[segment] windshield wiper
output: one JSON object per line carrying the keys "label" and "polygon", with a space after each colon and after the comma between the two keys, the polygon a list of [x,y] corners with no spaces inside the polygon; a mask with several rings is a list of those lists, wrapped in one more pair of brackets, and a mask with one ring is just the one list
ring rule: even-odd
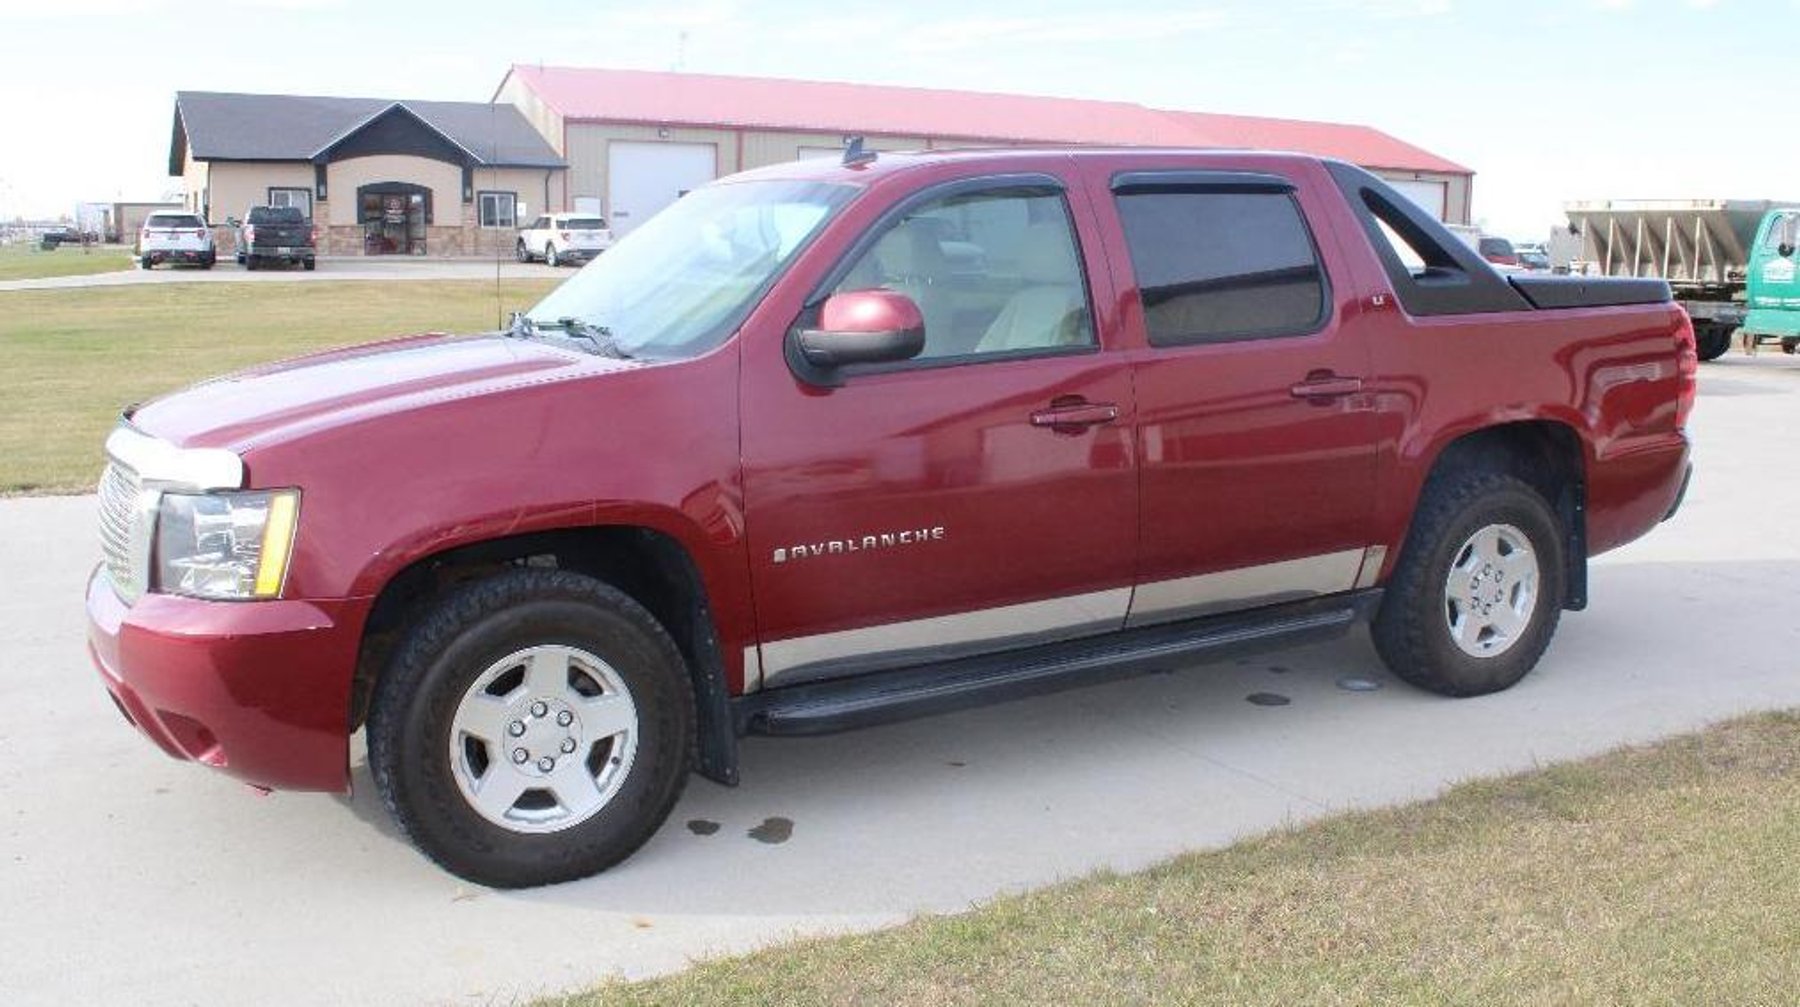
{"label": "windshield wiper", "polygon": [[546,331],[559,331],[570,336],[582,339],[592,344],[599,354],[620,359],[631,359],[632,355],[618,344],[609,328],[588,322],[573,316],[563,316],[552,322],[540,322],[532,320],[524,311],[514,313],[505,335],[518,338],[534,338]]}
{"label": "windshield wiper", "polygon": [[566,332],[586,339],[595,345],[602,355],[610,356],[621,359],[631,359],[631,354],[619,346],[611,331],[608,327],[587,322],[574,316],[565,316],[557,319],[555,325]]}

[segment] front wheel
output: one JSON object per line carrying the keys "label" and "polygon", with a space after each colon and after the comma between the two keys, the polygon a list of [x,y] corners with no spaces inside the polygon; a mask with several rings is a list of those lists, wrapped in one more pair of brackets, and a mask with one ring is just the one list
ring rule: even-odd
{"label": "front wheel", "polygon": [[553,243],[546,246],[545,257],[545,262],[548,266],[557,267],[561,265],[561,260],[558,252]]}
{"label": "front wheel", "polygon": [[1429,691],[1460,697],[1498,692],[1515,684],[1536,665],[1556,629],[1565,594],[1565,540],[1554,512],[1534,488],[1513,476],[1496,472],[1464,471],[1435,474],[1427,486],[1371,632],[1380,657],[1399,678]]}
{"label": "front wheel", "polygon": [[368,725],[369,761],[377,788],[401,828],[423,852],[455,875],[496,888],[526,887],[583,878],[623,860],[646,841],[667,815],[686,782],[695,732],[691,682],[675,645],[658,623],[630,597],[596,580],[567,572],[518,570],[465,586],[436,605],[406,637],[378,686]]}

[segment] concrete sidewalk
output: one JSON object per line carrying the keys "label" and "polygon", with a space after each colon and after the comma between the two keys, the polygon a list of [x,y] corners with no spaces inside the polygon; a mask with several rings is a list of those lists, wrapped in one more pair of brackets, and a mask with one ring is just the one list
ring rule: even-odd
{"label": "concrete sidewalk", "polygon": [[[880,926],[922,911],[953,912],[992,896],[1103,868],[1126,870],[1334,811],[1424,798],[1459,780],[1529,768],[1683,731],[1748,710],[1800,706],[1800,629],[1784,610],[1800,588],[1800,469],[1786,440],[1800,407],[1800,359],[1769,355],[1705,365],[1694,431],[1699,469],[1683,513],[1647,538],[1596,563],[1590,611],[1568,615],[1541,667],[1510,693],[1468,701],[1440,700],[1393,681],[1364,638],[837,737],[746,742],[743,786],[732,791],[695,779],[664,830],[632,860],[597,879],[519,894],[474,889],[430,866],[393,833],[359,764],[355,798],[254,793],[215,774],[168,760],[123,723],[90,671],[83,647],[82,585],[96,554],[89,498],[0,500],[0,748],[10,756],[0,797],[0,945],[10,949],[0,976],[0,1002],[481,1004],[683,967],[688,961],[805,934]],[[1385,686],[1374,693],[1342,690],[1339,676],[1365,676]],[[1279,693],[1288,706],[1250,705],[1250,693]]]}

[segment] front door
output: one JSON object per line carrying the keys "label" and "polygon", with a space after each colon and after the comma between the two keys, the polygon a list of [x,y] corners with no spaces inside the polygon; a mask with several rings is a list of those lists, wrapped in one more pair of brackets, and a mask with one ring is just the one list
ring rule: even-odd
{"label": "front door", "polygon": [[837,273],[832,290],[887,288],[910,295],[926,320],[926,349],[916,361],[851,374],[835,389],[805,385],[775,353],[746,354],[742,429],[748,535],[759,632],[762,685],[777,686],[1118,629],[1128,608],[1137,528],[1129,376],[1117,353],[1101,351],[1086,275],[1101,276],[1099,259],[1081,254],[1092,216],[1072,209],[1057,178],[1033,175],[1022,181],[965,181],[921,194],[882,219]]}
{"label": "front door", "polygon": [[359,220],[364,230],[364,253],[370,255],[400,254],[405,255],[426,255],[427,197],[423,192],[400,189],[362,189],[359,198]]}
{"label": "front door", "polygon": [[1374,415],[1359,387],[1368,373],[1367,347],[1339,322],[1333,294],[1304,198],[1281,176],[1246,173],[1160,172],[1094,180],[1113,208],[1126,255],[1116,257],[1129,307],[1127,329],[1144,343],[1133,375],[1138,396],[1142,508],[1141,566],[1129,621],[1135,627],[1348,591],[1373,573],[1380,560],[1371,552],[1376,446]]}

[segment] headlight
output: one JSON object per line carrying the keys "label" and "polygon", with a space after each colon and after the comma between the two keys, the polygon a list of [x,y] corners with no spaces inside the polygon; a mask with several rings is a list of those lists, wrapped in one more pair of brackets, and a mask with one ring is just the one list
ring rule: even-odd
{"label": "headlight", "polygon": [[158,516],[155,555],[158,591],[201,598],[237,600],[279,597],[285,579],[298,509],[297,490],[197,494],[163,493]]}

